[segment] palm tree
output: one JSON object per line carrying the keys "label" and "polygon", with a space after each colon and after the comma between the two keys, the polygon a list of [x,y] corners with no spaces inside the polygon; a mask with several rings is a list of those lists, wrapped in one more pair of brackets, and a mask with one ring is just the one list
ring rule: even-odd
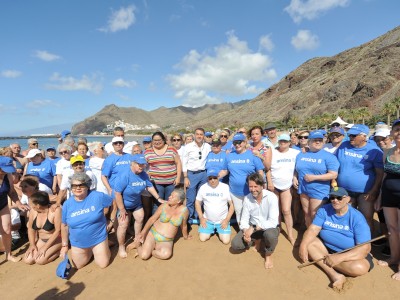
{"label": "palm tree", "polygon": [[298,127],[299,123],[299,119],[297,117],[293,116],[292,116],[287,123],[288,126],[292,128],[293,131]]}
{"label": "palm tree", "polygon": [[389,102],[386,102],[384,106],[382,111],[387,117],[387,123],[389,126],[390,122],[390,118],[394,113],[396,111],[396,107],[393,103]]}
{"label": "palm tree", "polygon": [[357,114],[362,120],[362,124],[365,124],[365,118],[371,117],[370,116],[371,114],[367,107],[362,107],[357,109]]}
{"label": "palm tree", "polygon": [[314,122],[312,117],[307,118],[303,123],[304,125],[305,126],[307,127],[307,130],[310,130],[310,127],[313,126]]}
{"label": "palm tree", "polygon": [[398,120],[400,116],[400,97],[398,97],[394,99],[390,102],[395,106],[396,110],[396,116]]}

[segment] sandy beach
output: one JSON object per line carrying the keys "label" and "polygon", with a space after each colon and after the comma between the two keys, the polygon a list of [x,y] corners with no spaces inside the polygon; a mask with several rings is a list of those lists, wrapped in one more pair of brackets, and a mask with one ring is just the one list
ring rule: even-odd
{"label": "sandy beach", "polygon": [[[192,228],[193,240],[176,239],[173,257],[165,262],[152,258],[146,262],[134,257],[131,251],[127,259],[122,259],[117,256],[117,247],[112,247],[112,260],[110,266],[102,270],[92,262],[81,270],[72,273],[69,280],[60,279],[54,274],[60,259],[44,266],[29,266],[22,263],[0,263],[0,277],[1,299],[143,299],[291,299],[395,299],[400,293],[400,283],[391,279],[393,269],[376,266],[376,259],[384,259],[380,254],[381,247],[373,247],[375,267],[368,275],[357,278],[349,278],[344,290],[340,294],[329,287],[330,282],[326,275],[313,265],[299,270],[298,249],[294,249],[281,233],[274,256],[274,270],[265,270],[263,266],[263,257],[253,249],[241,254],[234,254],[214,236],[207,242],[203,243],[198,240],[197,225]],[[13,252],[23,256],[25,246]],[[4,260],[4,253],[0,258]]]}

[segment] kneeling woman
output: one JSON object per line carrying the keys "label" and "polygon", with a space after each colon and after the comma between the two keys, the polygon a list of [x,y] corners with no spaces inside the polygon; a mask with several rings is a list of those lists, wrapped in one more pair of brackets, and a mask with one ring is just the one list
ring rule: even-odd
{"label": "kneeling woman", "polygon": [[110,259],[110,251],[108,246],[108,242],[106,228],[106,219],[102,210],[112,205],[112,197],[103,193],[89,190],[92,183],[90,177],[84,173],[77,173],[71,176],[70,183],[73,195],[63,204],[62,213],[62,223],[61,228],[62,244],[61,257],[65,257],[65,255],[68,251],[68,239],[71,244],[71,258],[74,265],[79,269],[85,266],[94,255],[94,261],[100,268],[104,268],[108,266]]}
{"label": "kneeling woman", "polygon": [[28,226],[28,233],[30,246],[25,255],[24,261],[28,264],[32,264],[36,263],[42,265],[46,264],[56,259],[59,255],[61,248],[60,227],[61,229],[61,210],[58,206],[53,212],[50,208],[50,203],[49,196],[46,192],[38,191],[30,195],[31,211]]}
{"label": "kneeling woman", "polygon": [[143,259],[149,259],[152,255],[160,259],[168,259],[172,256],[173,242],[178,230],[178,227],[182,225],[182,232],[184,239],[190,239],[187,229],[188,210],[184,205],[185,195],[183,189],[175,188],[169,198],[167,203],[162,204],[148,221],[138,237],[138,239],[143,245],[138,247],[139,256]]}

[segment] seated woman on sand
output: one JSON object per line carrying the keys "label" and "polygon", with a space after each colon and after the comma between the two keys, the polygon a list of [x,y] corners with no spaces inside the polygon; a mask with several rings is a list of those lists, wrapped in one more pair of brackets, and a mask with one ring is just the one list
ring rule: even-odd
{"label": "seated woman on sand", "polygon": [[50,208],[50,201],[49,196],[46,192],[38,191],[30,196],[31,210],[29,221],[27,227],[28,227],[29,247],[24,258],[25,263],[30,264],[36,263],[42,265],[49,263],[58,257],[61,249],[61,239],[60,235],[61,221],[61,208],[57,207],[54,212]]}
{"label": "seated woman on sand", "polygon": [[167,202],[161,205],[154,214],[148,221],[143,229],[137,238],[142,244],[137,249],[140,257],[145,260],[149,259],[152,255],[157,258],[162,259],[168,259],[172,256],[173,244],[174,239],[178,231],[178,227],[182,225],[182,233],[185,240],[192,238],[188,234],[187,228],[188,210],[184,205],[185,195],[183,189],[179,188],[175,188],[171,194]]}
{"label": "seated woman on sand", "polygon": [[355,277],[363,275],[370,271],[374,267],[370,251],[372,246],[368,243],[343,253],[336,253],[344,250],[369,241],[371,238],[369,227],[364,216],[349,204],[351,198],[346,190],[340,187],[335,187],[330,191],[329,198],[331,203],[325,205],[319,208],[312,223],[304,234],[299,251],[300,258],[306,263],[310,257],[314,261],[325,258],[316,263],[328,276],[332,283],[332,288],[341,290],[346,280],[344,275]]}

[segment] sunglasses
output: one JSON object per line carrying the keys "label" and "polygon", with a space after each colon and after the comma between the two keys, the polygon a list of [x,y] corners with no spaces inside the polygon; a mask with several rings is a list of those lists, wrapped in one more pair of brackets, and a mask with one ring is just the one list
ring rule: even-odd
{"label": "sunglasses", "polygon": [[298,136],[298,139],[308,139],[308,136]]}
{"label": "sunglasses", "polygon": [[30,145],[38,145],[38,143],[33,143]]}
{"label": "sunglasses", "polygon": [[228,136],[226,135],[220,135],[220,138],[228,138]]}
{"label": "sunglasses", "polygon": [[202,153],[203,152],[199,151],[199,159],[202,159]]}
{"label": "sunglasses", "polygon": [[233,145],[238,146],[236,145],[240,145],[243,141],[233,141]]}
{"label": "sunglasses", "polygon": [[357,135],[351,134],[347,135],[350,137],[348,138],[353,138],[357,137]]}
{"label": "sunglasses", "polygon": [[330,196],[329,199],[331,201],[335,200],[335,199],[339,201],[342,201],[345,196]]}
{"label": "sunglasses", "polygon": [[209,175],[208,180],[218,180],[218,177],[216,176],[210,176]]}
{"label": "sunglasses", "polygon": [[120,145],[124,144],[124,142],[118,141],[119,142],[114,142],[113,145]]}
{"label": "sunglasses", "polygon": [[59,154],[61,155],[68,154],[68,151],[60,151]]}
{"label": "sunglasses", "polygon": [[173,142],[177,142],[182,140],[181,139],[172,139]]}
{"label": "sunglasses", "polygon": [[342,135],[336,134],[331,134],[330,137],[333,139],[338,138]]}
{"label": "sunglasses", "polygon": [[79,189],[77,188],[82,189],[87,187],[86,184],[71,184],[71,189]]}

